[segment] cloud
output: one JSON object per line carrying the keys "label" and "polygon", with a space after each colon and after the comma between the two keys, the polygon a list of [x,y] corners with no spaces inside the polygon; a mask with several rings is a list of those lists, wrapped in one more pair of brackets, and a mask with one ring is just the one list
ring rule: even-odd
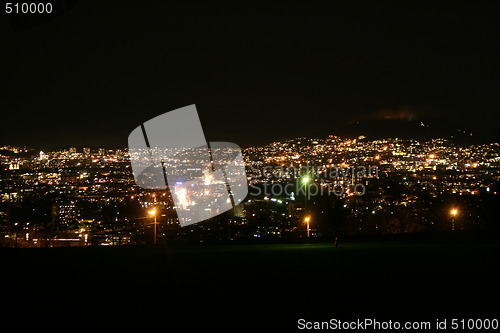
{"label": "cloud", "polygon": [[430,108],[428,107],[400,106],[396,108],[383,108],[379,109],[369,112],[363,114],[357,115],[350,120],[350,123],[355,123],[361,121],[376,119],[403,119],[412,120],[416,118],[421,117],[430,112]]}

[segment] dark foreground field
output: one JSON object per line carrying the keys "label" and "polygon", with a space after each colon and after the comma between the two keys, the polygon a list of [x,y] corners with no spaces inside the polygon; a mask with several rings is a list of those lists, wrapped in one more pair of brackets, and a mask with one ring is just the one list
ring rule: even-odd
{"label": "dark foreground field", "polygon": [[0,249],[3,317],[25,327],[40,328],[44,326],[70,331],[74,328],[119,330],[135,323],[146,327],[156,327],[165,332],[177,331],[181,324],[188,331],[203,329],[210,332],[250,328],[263,331],[290,331],[296,329],[298,317],[313,320],[372,318],[383,320],[435,320],[441,318],[499,318],[500,281],[499,276],[500,238],[495,236],[472,236],[380,241],[346,242],[335,248],[330,244],[297,244],[209,245],[158,247]]}

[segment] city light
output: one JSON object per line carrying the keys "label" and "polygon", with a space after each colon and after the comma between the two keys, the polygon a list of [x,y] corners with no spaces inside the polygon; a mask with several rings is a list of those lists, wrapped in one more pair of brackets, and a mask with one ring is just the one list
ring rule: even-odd
{"label": "city light", "polygon": [[154,240],[153,242],[156,246],[157,240],[157,221],[156,217],[157,213],[156,209],[152,209],[148,211],[148,214],[154,217],[154,223],[153,221],[154,229],[154,236],[153,234]]}
{"label": "city light", "polygon": [[451,227],[453,232],[455,229],[455,217],[456,217],[458,213],[458,209],[457,208],[453,208],[450,210],[451,220]]}
{"label": "city light", "polygon": [[[293,238],[302,234],[307,223],[309,236],[313,216],[326,216],[326,209],[332,209],[334,199],[338,199],[345,210],[345,227],[351,232],[407,232],[443,230],[488,225],[484,220],[493,218],[481,213],[497,194],[496,185],[500,180],[500,143],[460,145],[446,139],[423,141],[392,138],[373,140],[353,140],[330,135],[326,138],[300,138],[281,141],[262,146],[251,146],[243,150],[247,168],[246,178],[251,186],[248,199],[239,204],[240,209],[234,212],[237,225],[231,225],[231,232],[246,237],[246,231],[237,226],[254,224],[263,238],[278,234]],[[226,185],[212,172],[205,172],[201,177],[198,186],[179,178],[167,192],[146,190],[136,185],[131,174],[128,149],[78,148],[42,151],[21,147],[4,146],[0,159],[0,183],[4,184],[0,192],[0,219],[5,227],[0,236],[5,246],[31,247],[35,246],[65,245],[69,244],[77,246],[132,244],[136,241],[135,233],[143,234],[153,223],[157,229],[160,221],[152,222],[162,214],[162,223],[180,225],[177,215],[170,215],[176,206],[191,210],[209,212],[214,209],[211,202],[204,202],[205,198],[215,194]],[[47,224],[57,223],[58,235],[49,240],[38,226],[14,218],[7,211],[31,198],[44,198],[48,190],[58,198],[41,211]],[[448,207],[442,220],[433,218],[440,215],[438,208],[443,196],[459,197],[478,214],[463,214],[457,206]],[[392,223],[400,224],[405,221],[393,207],[399,207],[412,221],[408,229],[403,225],[391,227]],[[202,236],[208,227],[200,226],[195,232]],[[181,162],[187,165],[198,162],[184,157]],[[317,224],[318,235],[323,233],[324,224]],[[142,207],[141,213],[134,213],[134,206]],[[180,232],[169,237],[184,237]],[[226,197],[220,203],[231,204]],[[145,214],[147,223],[139,223]]]}
{"label": "city light", "polygon": [[311,220],[310,216],[306,216],[304,220],[306,224],[307,228],[307,236],[309,239],[310,235],[310,220]]}

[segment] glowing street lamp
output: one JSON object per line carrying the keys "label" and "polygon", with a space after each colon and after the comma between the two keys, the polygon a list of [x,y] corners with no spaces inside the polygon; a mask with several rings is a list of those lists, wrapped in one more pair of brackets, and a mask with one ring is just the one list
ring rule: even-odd
{"label": "glowing street lamp", "polygon": [[156,229],[157,222],[156,217],[156,209],[152,209],[148,211],[148,214],[153,217],[154,217],[154,244],[156,245],[157,234]]}
{"label": "glowing street lamp", "polygon": [[304,221],[306,222],[307,228],[307,236],[309,239],[310,233],[310,227],[309,223],[311,219],[310,216],[306,216],[308,217],[305,217]]}
{"label": "glowing street lamp", "polygon": [[450,211],[452,226],[452,231],[456,230],[455,229],[455,217],[456,217],[458,213],[458,209],[454,208],[453,207]]}
{"label": "glowing street lamp", "polygon": [[308,184],[311,180],[311,178],[307,176],[304,176],[301,181],[304,186],[305,204],[304,202],[305,210],[306,214],[308,211],[307,207],[308,199],[308,194],[307,192],[308,188]]}

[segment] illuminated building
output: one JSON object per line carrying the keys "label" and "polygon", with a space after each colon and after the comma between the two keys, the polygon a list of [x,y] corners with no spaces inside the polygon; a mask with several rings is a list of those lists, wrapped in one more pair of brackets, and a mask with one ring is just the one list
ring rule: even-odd
{"label": "illuminated building", "polygon": [[59,222],[61,225],[65,225],[67,226],[76,221],[77,219],[77,210],[76,205],[74,201],[70,201],[68,202],[59,204],[58,211],[58,216]]}

